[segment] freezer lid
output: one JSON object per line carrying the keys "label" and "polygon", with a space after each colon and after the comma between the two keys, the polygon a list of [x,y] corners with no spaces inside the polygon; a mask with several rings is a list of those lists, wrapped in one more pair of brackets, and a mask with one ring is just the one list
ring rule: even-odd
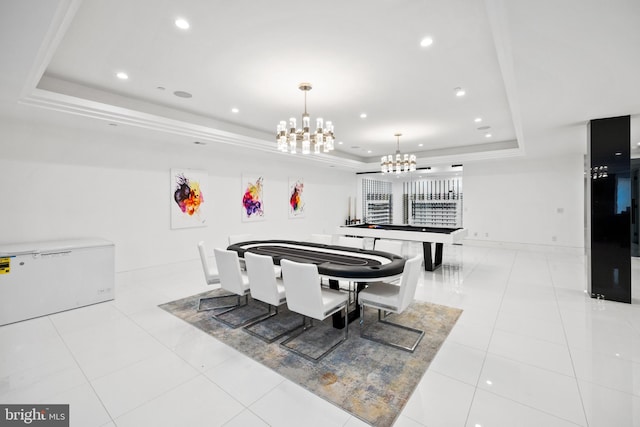
{"label": "freezer lid", "polygon": [[75,239],[52,241],[30,242],[6,244],[0,244],[0,257],[4,257],[26,255],[36,253],[41,253],[67,251],[78,249],[109,246],[114,246],[113,242],[99,238],[88,238],[86,239]]}

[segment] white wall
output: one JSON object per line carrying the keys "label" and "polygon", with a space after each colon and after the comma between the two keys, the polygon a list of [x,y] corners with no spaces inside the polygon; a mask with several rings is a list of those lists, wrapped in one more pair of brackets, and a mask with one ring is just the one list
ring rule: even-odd
{"label": "white wall", "polygon": [[[463,172],[463,227],[469,230],[468,241],[477,241],[579,248],[584,248],[584,162],[582,154],[550,158],[513,158],[491,161],[465,162]],[[394,184],[394,219],[396,223],[402,222],[402,180],[390,179]],[[382,176],[359,175],[363,177],[385,180]]]}
{"label": "white wall", "polygon": [[[251,233],[260,236],[305,238],[311,233],[330,233],[346,219],[348,198],[356,195],[356,178],[354,173],[339,171],[297,158],[288,158],[284,155],[247,152],[216,144],[198,146],[188,143],[178,144],[173,136],[165,135],[146,140],[142,132],[140,137],[129,137],[105,124],[105,132],[4,122],[0,124],[0,178],[4,193],[0,200],[0,243],[7,243],[85,237],[100,237],[116,242],[116,271],[123,271],[198,258],[196,243],[204,239],[210,247],[225,245],[229,234]],[[209,172],[208,192],[205,199],[208,216],[206,228],[170,230],[170,172],[171,168],[203,169]],[[264,177],[265,221],[241,223],[241,173],[256,171]],[[303,177],[305,182],[306,218],[288,219],[288,177]]]}
{"label": "white wall", "polygon": [[569,156],[539,159],[507,159],[496,161],[465,163],[463,178],[464,182],[463,213],[464,227],[469,230],[469,239],[503,242],[578,247],[584,247],[584,194],[583,155],[573,155]]}
{"label": "white wall", "polygon": [[[123,137],[121,132],[105,125],[105,132],[4,121],[0,125],[0,181],[4,190],[0,202],[0,244],[5,243],[84,237],[101,237],[116,242],[116,271],[136,269],[197,258],[196,241],[205,240],[209,246],[225,246],[228,234],[252,233],[259,236],[304,237],[315,232],[330,233],[345,221],[349,197],[360,199],[356,175],[287,156],[239,151],[220,144],[201,146],[185,143],[179,144],[169,135],[154,137]],[[583,158],[576,156],[547,159],[514,159],[464,164],[464,225],[471,240],[583,247]],[[170,168],[206,169],[209,173],[208,228],[170,230]],[[242,224],[240,214],[241,172],[261,172],[265,178],[265,221]],[[308,215],[303,219],[288,219],[286,202],[289,176],[304,178]]]}

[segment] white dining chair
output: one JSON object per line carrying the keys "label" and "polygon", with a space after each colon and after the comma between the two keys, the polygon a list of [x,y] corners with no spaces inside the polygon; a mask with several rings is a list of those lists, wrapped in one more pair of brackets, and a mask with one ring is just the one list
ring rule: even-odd
{"label": "white dining chair", "polygon": [[241,242],[253,240],[254,238],[252,234],[237,234],[233,235],[229,235],[228,237],[228,241],[229,245],[232,245]]}
{"label": "white dining chair", "polygon": [[[228,242],[229,246],[238,243],[253,240],[254,238],[252,234],[236,234],[234,235],[229,235],[228,238]],[[245,262],[243,258],[240,258],[239,261],[241,270],[244,271],[246,270]]]}
{"label": "white dining chair", "polygon": [[[218,272],[214,267],[210,265],[208,258],[204,241],[200,241],[197,245],[205,278],[207,285],[220,284],[220,278]],[[214,300],[216,297],[203,297],[198,299],[197,311],[206,311],[214,309],[212,308],[202,308],[202,303],[208,301]]]}
{"label": "white dining chair", "polygon": [[[364,249],[364,238],[345,236],[337,236],[337,245],[340,246],[349,247],[359,249]],[[355,301],[355,284],[351,281],[344,281],[340,280],[339,283],[339,288],[348,290],[350,297],[350,304]]]}
{"label": "white dining chair", "polygon": [[374,244],[374,250],[386,252],[398,255],[398,256],[402,256],[403,248],[403,242],[398,240],[377,239]]}
{"label": "white dining chair", "polygon": [[250,290],[252,299],[260,301],[268,305],[269,312],[263,317],[245,326],[244,330],[252,335],[257,337],[268,343],[273,342],[285,335],[300,327],[300,326],[282,331],[274,336],[268,336],[256,332],[255,327],[268,319],[278,315],[279,307],[286,303],[285,289],[281,278],[274,277],[273,270],[273,259],[269,256],[256,254],[249,252],[245,252],[244,257],[246,264]]}
{"label": "white dining chair", "polygon": [[309,237],[309,242],[314,243],[329,245],[331,245],[333,241],[333,236],[329,234],[311,234],[310,239]]}
{"label": "white dining chair", "polygon": [[362,249],[364,248],[364,238],[345,236],[338,236],[337,241],[337,245],[347,247]]}
{"label": "white dining chair", "polygon": [[[220,316],[235,310],[248,304],[250,291],[248,278],[242,274],[237,253],[229,250],[216,248],[214,252],[220,278],[221,288],[233,295],[237,295],[237,303],[232,305],[220,306],[216,308],[223,310],[212,315],[215,319],[233,328],[237,328],[255,320],[264,315],[264,313],[251,317],[243,319],[239,322],[233,323],[228,321]],[[225,296],[223,295],[216,298],[229,298],[229,295]],[[242,297],[246,301],[242,305]]]}
{"label": "white dining chair", "polygon": [[[377,239],[374,244],[374,250],[386,252],[394,254],[402,257],[404,242],[396,240],[381,239]],[[401,279],[397,278],[388,283],[398,284]]]}
{"label": "white dining chair", "polygon": [[[281,264],[287,304],[289,310],[303,315],[302,330],[283,341],[281,345],[293,353],[313,362],[318,362],[341,344],[348,339],[348,326],[347,317],[348,295],[337,290],[323,288],[319,285],[320,280],[316,264],[299,263],[288,260],[282,260]],[[327,349],[322,348],[323,352],[318,356],[314,357],[310,354],[297,349],[289,344],[296,339],[301,339],[303,334],[313,328],[313,319],[320,321],[344,309],[345,322],[344,337]]]}
{"label": "white dining chair", "polygon": [[[371,284],[359,293],[359,302],[361,309],[360,316],[360,333],[361,337],[367,339],[407,351],[413,352],[423,337],[424,331],[413,328],[386,320],[391,313],[400,314],[410,305],[414,298],[420,274],[420,270],[422,258],[419,255],[406,261],[403,273],[399,285],[382,282],[376,282]],[[417,338],[411,346],[402,345],[389,340],[378,338],[367,334],[367,329],[372,325],[364,326],[365,312],[365,307],[371,307],[378,310],[378,322],[394,328],[399,328],[417,334]]]}

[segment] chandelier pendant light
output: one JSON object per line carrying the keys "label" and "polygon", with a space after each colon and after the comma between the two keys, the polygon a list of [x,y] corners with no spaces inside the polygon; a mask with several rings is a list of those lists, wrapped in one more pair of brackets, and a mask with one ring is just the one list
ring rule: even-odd
{"label": "chandelier pendant light", "polygon": [[295,117],[290,118],[288,128],[286,121],[280,121],[277,127],[277,133],[276,137],[278,150],[285,152],[296,153],[299,141],[301,145],[302,154],[309,154],[311,151],[311,145],[313,144],[314,153],[327,152],[334,150],[334,129],[331,121],[324,122],[322,118],[317,118],[315,132],[310,132],[310,117],[307,111],[307,92],[313,88],[310,83],[300,83],[298,88],[304,92],[304,112],[302,116],[302,127],[297,129]]}
{"label": "chandelier pendant light", "polygon": [[401,154],[399,148],[399,139],[402,134],[400,133],[393,134],[397,139],[397,149],[395,155],[381,156],[381,173],[391,173],[395,171],[396,174],[414,171],[416,170],[416,156],[413,154]]}

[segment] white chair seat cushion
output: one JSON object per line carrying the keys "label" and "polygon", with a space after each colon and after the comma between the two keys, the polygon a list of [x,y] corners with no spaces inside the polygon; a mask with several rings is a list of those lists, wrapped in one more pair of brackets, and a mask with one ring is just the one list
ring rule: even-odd
{"label": "white chair seat cushion", "polygon": [[282,279],[280,278],[276,278],[276,283],[278,294],[279,301],[280,303],[284,303],[286,301],[286,297],[285,290]]}
{"label": "white chair seat cushion", "polygon": [[243,274],[242,279],[242,288],[244,291],[244,293],[248,293],[250,290],[250,286],[249,281],[247,276]]}
{"label": "white chair seat cushion", "polygon": [[342,306],[343,306],[348,299],[348,295],[338,290],[330,289],[322,289],[322,301],[323,305],[324,313],[322,313],[322,319],[326,317],[336,311]]}
{"label": "white chair seat cushion", "polygon": [[359,303],[367,305],[384,306],[386,310],[393,311],[397,311],[397,301],[399,289],[398,285],[382,282],[375,282],[370,284],[363,290],[359,294]]}
{"label": "white chair seat cushion", "polygon": [[210,268],[205,271],[205,275],[206,281],[208,285],[217,284],[221,283],[220,282],[220,278],[217,269],[213,268]]}

